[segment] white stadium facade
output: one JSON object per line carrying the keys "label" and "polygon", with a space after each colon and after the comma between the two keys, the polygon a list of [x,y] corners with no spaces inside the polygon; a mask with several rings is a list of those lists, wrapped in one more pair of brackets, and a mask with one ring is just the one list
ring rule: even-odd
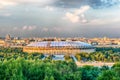
{"label": "white stadium facade", "polygon": [[87,43],[78,41],[43,41],[41,42],[35,42],[28,45],[23,48],[24,53],[25,52],[32,53],[36,52],[46,54],[74,54],[82,52],[88,52],[88,53],[96,51],[95,50],[95,48],[91,45]]}

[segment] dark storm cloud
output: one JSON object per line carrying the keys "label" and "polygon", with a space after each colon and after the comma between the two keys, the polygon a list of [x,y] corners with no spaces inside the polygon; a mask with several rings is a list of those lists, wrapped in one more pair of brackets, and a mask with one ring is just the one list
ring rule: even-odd
{"label": "dark storm cloud", "polygon": [[63,8],[74,8],[79,7],[84,5],[88,5],[92,7],[93,8],[103,8],[112,6],[116,4],[120,3],[120,0],[57,0],[56,2],[55,0],[54,6],[60,7]]}

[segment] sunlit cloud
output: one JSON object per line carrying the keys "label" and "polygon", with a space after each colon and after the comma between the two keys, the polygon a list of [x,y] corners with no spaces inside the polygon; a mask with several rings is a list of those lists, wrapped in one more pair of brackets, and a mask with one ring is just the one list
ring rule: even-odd
{"label": "sunlit cloud", "polygon": [[71,13],[67,12],[65,15],[65,18],[63,19],[66,19],[72,22],[73,23],[79,22],[80,20],[79,16],[77,15],[75,15]]}
{"label": "sunlit cloud", "polygon": [[87,22],[87,18],[86,20],[85,17],[84,13],[90,9],[90,6],[86,5],[88,6],[83,6],[79,9],[73,11],[75,12],[70,13],[72,12],[67,12],[65,15],[64,19],[71,21],[72,23],[83,22],[81,23],[86,23]]}
{"label": "sunlit cloud", "polygon": [[17,4],[13,1],[5,0],[1,0],[3,1],[0,1],[0,8],[3,8],[7,6],[15,6]]}

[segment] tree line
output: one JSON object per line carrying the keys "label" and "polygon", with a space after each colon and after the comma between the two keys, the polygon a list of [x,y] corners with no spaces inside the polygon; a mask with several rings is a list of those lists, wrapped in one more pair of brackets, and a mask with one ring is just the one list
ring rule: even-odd
{"label": "tree line", "polygon": [[91,61],[89,60],[96,61],[106,61],[119,62],[112,66],[113,67],[105,66],[99,67],[89,66],[77,67],[75,63],[71,60],[69,56],[64,56],[66,57],[64,58],[69,60],[61,61],[55,61],[53,60],[49,57],[44,60],[41,60],[41,59],[43,56],[43,54],[37,53],[29,54],[24,52],[23,53],[21,48],[0,48],[0,80],[120,80],[120,62],[118,58],[120,57],[119,54],[119,52],[113,52],[112,50],[108,51],[98,51],[91,53],[80,53],[76,54],[76,58],[80,61]]}
{"label": "tree line", "polygon": [[84,61],[82,62],[91,61],[95,61],[108,62],[119,62],[120,60],[120,48],[113,48],[109,47],[111,48],[96,48],[96,51],[91,53],[86,53],[84,52],[78,53],[75,55],[79,62],[80,61]]}
{"label": "tree line", "polygon": [[99,52],[85,53],[86,52],[79,53],[75,55],[79,62],[80,61],[86,62],[89,61],[95,61],[108,62],[119,62],[120,60],[120,53],[114,53],[110,51],[106,51],[104,52]]}
{"label": "tree line", "polygon": [[112,68],[110,68],[107,66],[97,67],[89,66],[77,67],[75,63],[70,61],[71,62],[63,61],[54,61],[47,59],[49,60],[27,60],[23,58],[19,58],[15,59],[14,58],[9,60],[0,61],[0,80],[120,80],[120,63],[116,63]]}

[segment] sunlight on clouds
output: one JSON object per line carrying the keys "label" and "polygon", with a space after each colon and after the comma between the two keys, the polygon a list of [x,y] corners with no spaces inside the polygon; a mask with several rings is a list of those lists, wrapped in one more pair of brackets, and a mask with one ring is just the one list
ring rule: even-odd
{"label": "sunlight on clouds", "polygon": [[88,6],[83,6],[79,9],[75,10],[74,14],[77,15],[79,15],[86,12],[86,11],[90,9],[90,6],[86,5]]}
{"label": "sunlight on clouds", "polygon": [[1,1],[0,2],[0,8],[3,8],[7,6],[13,6],[17,4],[13,1],[3,0]]}
{"label": "sunlight on clouds", "polygon": [[80,20],[78,15],[74,15],[74,14],[67,12],[65,16],[67,17],[65,18],[69,20],[73,23],[79,22],[79,20]]}
{"label": "sunlight on clouds", "polygon": [[86,23],[87,21],[85,18],[85,17],[84,13],[90,9],[90,6],[86,5],[87,6],[83,6],[79,9],[75,10],[74,11],[73,13],[69,12],[66,13],[64,19],[71,21],[73,23],[81,22],[82,23]]}

